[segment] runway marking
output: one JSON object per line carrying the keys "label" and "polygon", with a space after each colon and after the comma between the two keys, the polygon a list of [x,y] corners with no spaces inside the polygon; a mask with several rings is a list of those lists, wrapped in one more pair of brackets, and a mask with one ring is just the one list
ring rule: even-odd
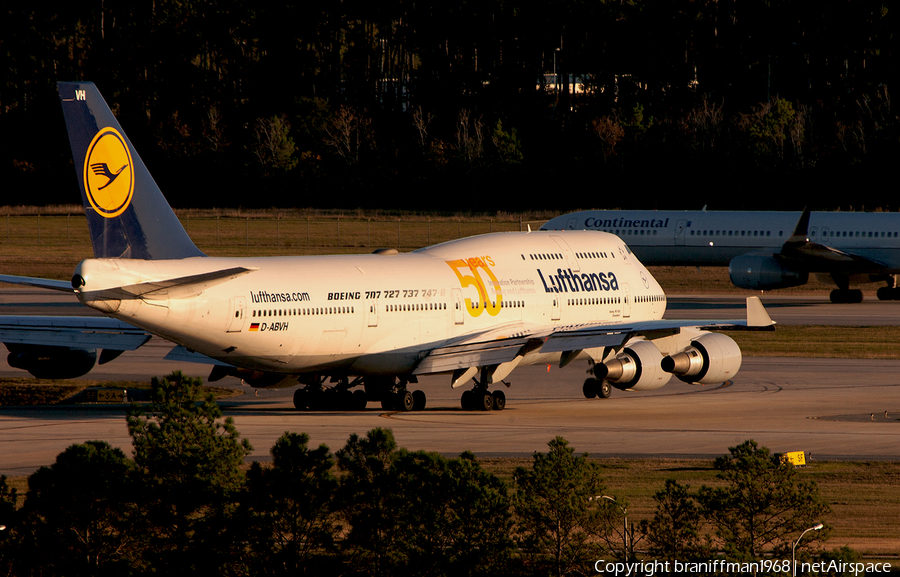
{"label": "runway marking", "polygon": [[[97,420],[66,421],[50,423],[32,424],[25,424],[18,426],[0,427],[0,433],[10,431],[29,429],[53,427],[102,423],[108,419],[95,419]],[[0,439],[0,442],[7,442],[7,441]]]}

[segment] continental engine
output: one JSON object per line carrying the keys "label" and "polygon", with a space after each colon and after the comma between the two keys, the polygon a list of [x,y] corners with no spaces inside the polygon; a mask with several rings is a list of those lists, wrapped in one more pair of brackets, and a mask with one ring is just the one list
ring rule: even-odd
{"label": "continental engine", "polygon": [[804,285],[808,282],[809,272],[793,270],[771,255],[750,253],[736,257],[730,261],[728,269],[732,283],[737,287],[756,290],[769,290]]}

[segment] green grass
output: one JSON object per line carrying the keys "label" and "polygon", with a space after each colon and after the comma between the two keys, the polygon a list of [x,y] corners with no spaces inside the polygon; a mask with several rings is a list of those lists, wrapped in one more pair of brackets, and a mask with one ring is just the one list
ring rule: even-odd
{"label": "green grass", "polygon": [[[900,493],[896,489],[900,484],[900,462],[888,462],[812,461],[808,466],[797,469],[801,479],[815,481],[824,500],[831,505],[831,512],[822,520],[831,527],[830,539],[823,546],[828,550],[847,545],[861,553],[898,564],[900,547]],[[653,495],[663,489],[666,479],[675,479],[695,491],[702,485],[715,486],[721,483],[716,478],[712,460],[691,459],[596,459],[602,471],[606,494],[613,496],[619,501],[627,503],[629,522],[652,519],[656,506]],[[484,467],[510,484],[516,466],[531,467],[531,458],[513,459],[483,459]]]}
{"label": "green grass", "polygon": [[739,344],[744,356],[765,356],[870,359],[900,359],[900,326],[825,326],[779,325],[774,332],[731,332],[727,333]]}
{"label": "green grass", "polygon": [[[272,256],[328,254],[368,253],[378,248],[393,248],[406,251],[463,237],[494,232],[523,231],[529,222],[533,228],[539,227],[544,220],[520,221],[517,215],[503,215],[497,218],[457,216],[436,217],[416,214],[392,216],[324,216],[313,214],[306,216],[292,212],[287,217],[269,213],[239,216],[180,215],[181,222],[196,245],[210,256]],[[83,216],[62,214],[37,215],[4,213],[0,207],[0,272],[11,274],[68,280],[78,262],[93,256],[86,220]]]}
{"label": "green grass", "polygon": [[[88,388],[125,389],[129,391],[129,396],[132,400],[145,401],[150,387],[149,382],[48,379],[18,378],[2,378],[0,382],[0,406],[42,406],[83,402],[78,394]],[[204,386],[204,394],[211,393],[217,399],[243,394],[241,391],[212,386]]]}

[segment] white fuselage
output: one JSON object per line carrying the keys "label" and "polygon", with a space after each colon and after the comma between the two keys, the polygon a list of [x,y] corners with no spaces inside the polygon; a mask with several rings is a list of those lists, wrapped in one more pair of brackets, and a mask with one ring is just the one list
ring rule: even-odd
{"label": "white fuselage", "polygon": [[[353,375],[410,373],[426,352],[469,334],[505,328],[504,334],[546,327],[661,319],[667,303],[661,287],[619,237],[604,232],[554,232],[499,233],[461,239],[403,254],[248,258],[199,257],[177,260],[87,259],[75,271],[86,280],[79,297],[86,304],[201,353],[239,367],[288,374],[324,373]],[[228,280],[158,291],[139,298],[94,302],[87,296],[93,291],[211,273],[242,266],[252,271]],[[533,355],[524,362],[544,362],[540,355]]]}
{"label": "white fuselage", "polygon": [[[757,251],[777,253],[791,236],[801,216],[801,212],[764,211],[616,211],[591,210],[563,215],[550,220],[541,228],[545,230],[589,230],[610,232],[623,238],[645,265],[685,265],[726,266],[734,257]],[[900,272],[900,213],[826,212],[811,212],[807,237],[810,241],[866,258],[884,265],[874,267],[871,272],[895,274]],[[809,272],[832,272],[831,267]],[[857,273],[861,267],[854,265]]]}

